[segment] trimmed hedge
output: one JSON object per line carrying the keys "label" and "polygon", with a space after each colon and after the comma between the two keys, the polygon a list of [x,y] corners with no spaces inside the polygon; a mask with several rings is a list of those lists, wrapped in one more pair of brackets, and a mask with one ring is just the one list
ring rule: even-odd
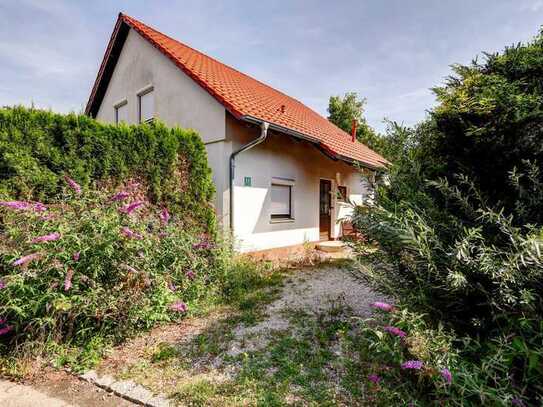
{"label": "trimmed hedge", "polygon": [[214,211],[209,203],[213,196],[214,190],[204,145],[196,132],[177,128],[170,129],[160,123],[127,126],[104,124],[83,115],[72,114],[62,115],[47,111],[17,107],[0,109],[0,199],[10,198],[56,202],[61,197],[64,185],[63,176],[69,176],[85,187],[103,183],[120,185],[128,178],[135,177],[144,181],[149,186],[149,199],[158,204],[164,203],[174,213],[184,212],[186,218],[205,225],[209,232],[215,229]]}

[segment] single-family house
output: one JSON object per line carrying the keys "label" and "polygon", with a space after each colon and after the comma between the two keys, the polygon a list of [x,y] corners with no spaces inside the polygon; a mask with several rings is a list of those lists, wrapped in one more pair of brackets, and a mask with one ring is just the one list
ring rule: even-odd
{"label": "single-family house", "polygon": [[360,175],[361,167],[372,174],[385,168],[388,161],[299,101],[160,32],[127,15],[120,13],[117,20],[86,107],[86,113],[99,120],[114,123],[141,123],[157,118],[169,125],[196,129],[205,143],[217,193],[214,203],[219,220],[225,229],[233,232],[240,251],[254,251],[338,238],[341,234],[341,226],[337,221],[349,211],[347,200],[358,202],[369,192]]}

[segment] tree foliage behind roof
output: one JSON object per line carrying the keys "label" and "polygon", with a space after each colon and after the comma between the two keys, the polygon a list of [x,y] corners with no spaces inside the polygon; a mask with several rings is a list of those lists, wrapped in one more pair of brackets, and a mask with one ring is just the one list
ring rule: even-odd
{"label": "tree foliage behind roof", "polygon": [[155,202],[168,205],[171,211],[185,211],[188,216],[209,226],[213,225],[213,211],[209,203],[214,193],[205,147],[196,132],[178,128],[170,129],[160,123],[133,126],[104,124],[86,116],[73,114],[63,115],[41,110],[14,107],[0,109],[0,198],[44,200],[51,203],[59,198],[64,184],[63,177],[68,176],[85,186],[98,182],[106,182],[115,185],[122,184],[127,178],[136,177],[148,184],[149,198]]}

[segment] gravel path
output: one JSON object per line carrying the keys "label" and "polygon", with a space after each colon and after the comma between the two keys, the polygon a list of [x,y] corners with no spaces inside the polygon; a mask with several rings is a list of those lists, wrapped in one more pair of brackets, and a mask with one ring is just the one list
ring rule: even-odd
{"label": "gravel path", "polygon": [[265,320],[253,326],[247,327],[240,325],[234,331],[235,340],[231,344],[227,353],[231,356],[235,356],[243,352],[256,350],[262,348],[266,345],[269,334],[276,330],[285,330],[290,327],[288,315],[295,311],[301,311],[307,313],[320,313],[340,304],[349,308],[354,316],[369,317],[372,311],[370,307],[370,303],[384,299],[382,295],[375,292],[360,280],[351,275],[347,270],[330,266],[315,271],[301,272],[286,283],[279,299],[269,305],[264,312],[269,316]]}

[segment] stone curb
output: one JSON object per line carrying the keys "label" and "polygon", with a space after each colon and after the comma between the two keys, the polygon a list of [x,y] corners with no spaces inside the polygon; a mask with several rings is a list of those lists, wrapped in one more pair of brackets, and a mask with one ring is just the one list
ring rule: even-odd
{"label": "stone curb", "polygon": [[144,387],[130,380],[117,380],[110,375],[98,376],[97,371],[91,370],[79,376],[79,378],[103,389],[127,400],[147,407],[171,407],[172,405],[167,398],[161,395],[156,396],[150,391]]}

